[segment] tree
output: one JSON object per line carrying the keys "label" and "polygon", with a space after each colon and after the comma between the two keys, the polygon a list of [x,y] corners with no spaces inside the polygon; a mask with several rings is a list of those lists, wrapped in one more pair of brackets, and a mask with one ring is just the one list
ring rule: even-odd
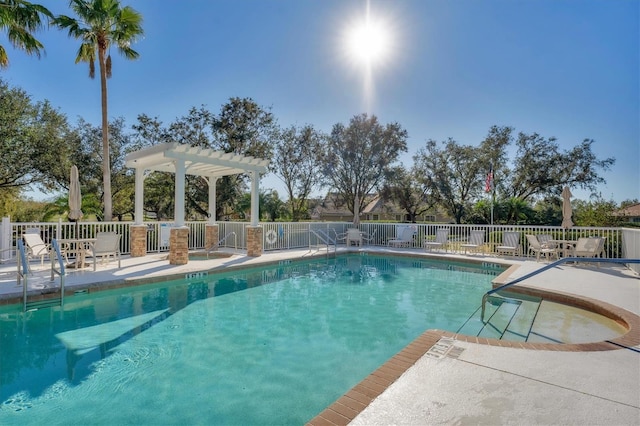
{"label": "tree", "polygon": [[[269,110],[262,107],[250,98],[235,98],[230,99],[228,103],[222,106],[220,113],[214,117],[212,127],[214,138],[210,148],[230,153],[258,158],[271,159],[273,146],[277,138],[278,128],[275,118]],[[218,180],[217,201],[217,208],[221,213],[225,207],[233,210],[235,205],[247,187],[246,182],[247,176],[243,174],[224,176]]]}
{"label": "tree", "polygon": [[[36,55],[39,59],[44,48],[41,42],[34,37],[33,33],[44,26],[43,18],[54,18],[49,10],[43,6],[23,0],[0,0],[0,28],[6,32],[9,42],[16,48],[24,51],[29,55]],[[6,49],[0,44],[0,68],[7,68],[9,64],[9,58]]]}
{"label": "tree", "polygon": [[435,201],[431,196],[429,187],[422,184],[422,177],[418,169],[414,166],[411,170],[407,171],[402,165],[391,169],[381,193],[384,199],[392,200],[407,212],[412,223],[416,223],[416,217],[424,213],[433,208]]}
{"label": "tree", "polygon": [[509,181],[507,194],[525,200],[532,198],[551,194],[559,195],[565,185],[593,191],[597,190],[597,185],[607,181],[598,174],[598,169],[607,170],[615,163],[615,158],[597,159],[591,148],[594,141],[590,139],[586,139],[580,144],[565,152],[561,152],[556,139],[552,137],[547,139],[536,133],[527,134],[520,132],[516,144],[518,149]]}
{"label": "tree", "polygon": [[[109,157],[111,163],[109,180],[113,182],[114,213],[121,221],[125,214],[132,214],[134,209],[133,201],[134,183],[134,170],[125,167],[125,158],[126,154],[135,150],[139,147],[133,137],[126,130],[124,118],[118,118],[111,121],[108,128],[111,140]],[[75,137],[69,142],[74,146],[71,158],[72,163],[77,165],[80,171],[80,182],[84,199],[88,194],[95,194],[97,199],[104,208],[104,193],[101,189],[100,184],[102,172],[103,152],[101,148],[102,142],[102,129],[79,118],[77,126],[74,133]],[[65,188],[68,183],[68,169],[65,175]],[[96,215],[99,220],[104,219],[103,215],[100,213]]]}
{"label": "tree", "polygon": [[613,227],[620,226],[624,219],[624,217],[612,215],[617,209],[617,204],[612,200],[606,201],[597,193],[590,201],[574,200],[575,206],[573,212],[573,219],[575,226],[594,227]]}
{"label": "tree", "polygon": [[89,75],[92,80],[95,76],[95,61],[98,60],[100,76],[101,94],[102,129],[104,221],[112,221],[112,199],[108,124],[107,95],[107,80],[112,74],[112,62],[110,53],[110,46],[115,45],[124,57],[131,60],[138,59],[139,55],[130,45],[143,35],[142,22],[142,16],[132,8],[128,6],[122,7],[118,0],[70,0],[70,6],[80,20],[63,15],[58,16],[54,21],[60,28],[68,30],[68,35],[82,41],[76,57],[76,62],[87,62],[89,66]]}
{"label": "tree", "polygon": [[485,179],[490,169],[493,169],[493,190],[490,197],[495,197],[495,193],[502,194],[506,193],[506,177],[511,173],[508,164],[507,149],[513,141],[513,128],[505,126],[501,127],[493,125],[490,129],[486,137],[481,143],[477,152],[481,172],[478,177],[479,181],[477,184],[479,188],[485,187]]}
{"label": "tree", "polygon": [[288,203],[292,221],[296,222],[302,219],[307,209],[307,200],[313,188],[321,184],[322,180],[322,163],[319,158],[326,136],[314,129],[310,124],[301,128],[293,126],[283,131],[276,145],[272,170],[285,184],[289,199]]}
{"label": "tree", "polygon": [[66,117],[51,106],[48,101],[34,103],[24,90],[11,87],[0,79],[0,156],[2,163],[0,170],[0,190],[8,188],[22,188],[35,183],[45,189],[54,189],[59,187],[61,176],[65,176],[64,167],[68,165],[69,146],[68,142],[70,131]]}
{"label": "tree", "polygon": [[365,196],[375,189],[380,189],[389,172],[389,168],[397,161],[400,153],[407,151],[407,132],[397,123],[388,124],[384,126],[379,123],[376,116],[368,117],[366,113],[352,117],[348,127],[341,123],[335,124],[327,143],[326,152],[322,161],[324,178],[337,191],[352,213],[356,210],[360,211],[364,205]]}
{"label": "tree", "polygon": [[485,171],[484,163],[478,160],[481,155],[480,148],[459,145],[455,140],[450,139],[442,143],[443,147],[439,149],[437,141],[431,140],[427,141],[426,146],[420,149],[414,157],[414,161],[424,184],[429,190],[439,205],[443,207],[448,214],[455,219],[456,223],[461,223],[466,213],[470,211],[473,202],[481,193],[482,187],[479,183]]}
{"label": "tree", "polygon": [[503,217],[506,217],[506,224],[529,224],[529,218],[533,216],[533,210],[526,201],[516,197],[510,197],[502,202],[498,207],[499,210],[504,212]]}

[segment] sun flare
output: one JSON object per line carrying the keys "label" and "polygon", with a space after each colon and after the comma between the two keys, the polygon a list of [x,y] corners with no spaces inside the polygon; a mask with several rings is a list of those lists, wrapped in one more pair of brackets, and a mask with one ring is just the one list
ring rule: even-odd
{"label": "sun flare", "polygon": [[382,23],[374,21],[367,16],[367,20],[349,31],[347,38],[347,43],[350,56],[359,62],[363,62],[366,64],[374,64],[384,60],[387,56],[389,52],[390,36],[388,31]]}

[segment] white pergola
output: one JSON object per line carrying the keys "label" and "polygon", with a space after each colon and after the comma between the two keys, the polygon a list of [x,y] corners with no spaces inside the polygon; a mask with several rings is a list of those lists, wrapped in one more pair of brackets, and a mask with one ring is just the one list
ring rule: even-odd
{"label": "white pergola", "polygon": [[223,176],[245,173],[251,174],[251,226],[257,226],[259,217],[259,174],[267,172],[268,160],[207,149],[171,142],[150,147],[128,154],[125,159],[125,166],[135,169],[135,224],[140,226],[143,222],[144,179],[146,171],[155,171],[170,172],[175,174],[175,208],[174,219],[177,226],[183,226],[185,222],[185,178],[186,174],[204,177],[208,184],[209,190],[209,223],[215,222],[216,200],[216,180]]}

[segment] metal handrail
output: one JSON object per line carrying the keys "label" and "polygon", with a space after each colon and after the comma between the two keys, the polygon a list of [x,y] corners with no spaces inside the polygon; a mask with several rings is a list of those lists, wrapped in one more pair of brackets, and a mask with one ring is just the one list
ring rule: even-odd
{"label": "metal handrail", "polygon": [[17,270],[17,285],[20,286],[23,280],[23,300],[24,310],[26,310],[27,289],[28,285],[28,278],[29,270],[27,261],[27,257],[23,241],[19,238],[17,241],[17,251],[18,255]]}
{"label": "metal handrail", "polygon": [[206,251],[207,253],[207,259],[209,258],[209,254],[219,248],[222,243],[224,243],[232,234],[234,237],[234,244],[236,252],[237,250],[237,236],[236,232],[230,232],[226,234],[226,235],[210,248]]}
{"label": "metal handrail", "polygon": [[[50,281],[54,282],[54,275],[56,274],[60,276],[60,289],[61,293],[60,298],[60,303],[62,307],[64,303],[64,285],[65,277],[66,273],[62,255],[60,250],[59,243],[55,237],[52,241],[52,252],[56,254],[54,259],[50,254],[51,262],[51,276]],[[57,260],[59,266],[59,270],[55,268],[55,261]]]}
{"label": "metal handrail", "polygon": [[328,233],[326,233],[322,230],[318,230],[310,229],[311,234],[312,233],[321,241],[326,245],[327,253],[327,257],[329,253],[329,247],[332,243],[337,250],[337,245],[336,240],[331,241],[331,238]]}
{"label": "metal handrail", "polygon": [[489,291],[484,294],[482,300],[481,320],[484,322],[485,305],[487,300],[490,295],[512,286],[561,264],[571,262],[585,262],[589,263],[593,262],[602,263],[631,264],[640,263],[640,259],[622,259],[602,258],[570,257],[563,258],[556,261],[510,282]]}

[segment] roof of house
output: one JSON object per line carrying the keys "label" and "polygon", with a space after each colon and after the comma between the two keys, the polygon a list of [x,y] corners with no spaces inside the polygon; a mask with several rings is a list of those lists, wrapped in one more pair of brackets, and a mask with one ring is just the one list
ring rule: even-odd
{"label": "roof of house", "polygon": [[640,217],[640,203],[636,203],[638,204],[631,205],[617,211],[612,214],[615,216],[638,217]]}

